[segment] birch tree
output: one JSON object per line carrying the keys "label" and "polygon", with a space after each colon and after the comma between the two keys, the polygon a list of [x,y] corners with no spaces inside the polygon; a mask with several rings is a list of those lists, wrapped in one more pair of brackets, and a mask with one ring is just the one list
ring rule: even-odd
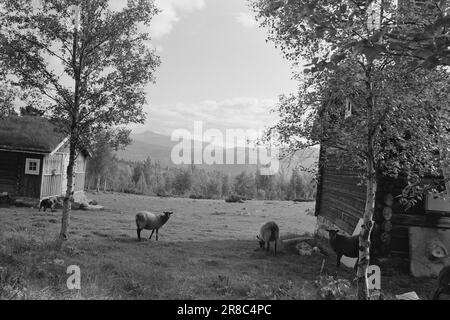
{"label": "birch tree", "polygon": [[160,61],[150,45],[150,37],[145,31],[157,10],[152,2],[147,0],[129,0],[126,7],[119,11],[111,11],[108,0],[43,0],[39,1],[19,0],[0,0],[0,63],[4,64],[17,85],[25,89],[37,89],[51,104],[47,111],[61,132],[69,137],[68,141],[70,152],[69,163],[67,169],[67,188],[64,200],[61,228],[58,244],[67,239],[71,206],[70,199],[73,188],[74,166],[79,148],[88,146],[93,137],[102,130],[131,123],[142,123],[145,118],[143,107],[146,102],[145,86],[154,80],[154,72]]}
{"label": "birch tree", "polygon": [[[338,1],[326,0],[272,1],[261,0],[252,2],[262,26],[269,30],[269,39],[275,42],[297,70],[304,68],[306,75],[299,72],[297,76],[302,85],[298,96],[283,96],[278,107],[282,121],[272,129],[278,131],[282,142],[295,150],[319,143],[343,151],[354,164],[362,169],[367,192],[362,228],[359,239],[360,243],[359,261],[357,273],[359,299],[367,299],[369,295],[367,287],[367,271],[370,255],[370,235],[373,225],[376,186],[376,171],[382,169],[393,174],[405,169],[411,176],[419,176],[425,172],[438,174],[437,157],[430,151],[437,147],[438,128],[440,121],[437,110],[441,107],[438,100],[448,101],[448,75],[443,69],[430,73],[418,67],[417,58],[392,49],[386,41],[386,33],[396,26],[392,21],[396,19],[397,8],[389,1],[382,1],[382,10],[373,8],[375,1]],[[350,104],[358,108],[354,116],[346,118],[344,109]],[[441,83],[435,88],[434,81]]]}

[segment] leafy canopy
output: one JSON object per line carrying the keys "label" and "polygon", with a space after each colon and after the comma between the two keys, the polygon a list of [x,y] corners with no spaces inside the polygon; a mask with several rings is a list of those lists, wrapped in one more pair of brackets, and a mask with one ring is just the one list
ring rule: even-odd
{"label": "leafy canopy", "polygon": [[[152,1],[144,0],[129,0],[127,7],[118,12],[110,9],[108,0],[42,0],[38,5],[35,1],[21,0],[0,0],[0,60],[14,84],[26,90],[37,90],[48,103],[47,111],[65,134],[71,135],[73,143],[89,144],[92,136],[112,126],[120,126],[131,122],[142,123],[145,118],[143,107],[146,102],[145,86],[154,80],[154,72],[159,63],[159,59],[151,47],[149,35],[143,31],[157,11]],[[75,9],[79,7],[79,16]]]}
{"label": "leafy canopy", "polygon": [[306,58],[313,68],[331,67],[349,55],[363,53],[370,61],[385,55],[412,57],[411,64],[418,64],[430,68],[441,65],[450,65],[450,5],[448,0],[423,0],[419,1],[397,0],[279,0],[255,0],[252,4],[263,26],[268,27],[270,34],[269,38],[279,45],[285,53],[288,59],[298,62],[299,57]]}

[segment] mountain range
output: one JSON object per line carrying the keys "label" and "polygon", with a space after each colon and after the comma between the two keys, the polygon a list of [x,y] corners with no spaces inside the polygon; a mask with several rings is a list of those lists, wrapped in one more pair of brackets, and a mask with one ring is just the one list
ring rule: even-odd
{"label": "mountain range", "polygon": [[[181,141],[172,141],[171,137],[150,131],[132,135],[133,142],[123,150],[117,151],[117,158],[129,161],[142,161],[150,157],[151,161],[156,161],[165,166],[180,167],[186,167],[190,164],[180,164],[178,165],[173,162],[171,157],[173,148],[178,145]],[[216,147],[225,155],[229,154],[234,151],[235,158],[239,155],[246,158],[245,164],[198,164],[196,167],[207,170],[213,170],[232,175],[236,175],[244,171],[249,172],[255,172],[258,166],[255,164],[249,164],[250,151],[248,149],[237,147],[233,149],[220,147]],[[307,168],[312,168],[318,160],[319,151],[317,147],[299,151],[292,157],[280,161],[280,167],[287,175],[296,167],[300,165]],[[191,159],[195,158],[193,154],[196,150],[201,152],[210,144],[196,141],[197,145],[201,145],[203,149],[193,149],[191,152]],[[183,142],[194,146],[194,141],[187,140]]]}

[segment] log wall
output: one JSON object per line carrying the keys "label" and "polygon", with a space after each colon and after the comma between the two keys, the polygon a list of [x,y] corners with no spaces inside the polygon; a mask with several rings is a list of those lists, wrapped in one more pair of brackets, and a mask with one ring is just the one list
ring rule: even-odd
{"label": "log wall", "polygon": [[[450,217],[425,212],[424,203],[419,201],[414,207],[408,209],[402,205],[397,197],[406,185],[406,178],[393,179],[378,174],[377,180],[378,184],[376,198],[376,206],[374,216],[375,224],[372,241],[372,246],[378,246],[373,250],[383,257],[392,253],[409,256],[409,247],[408,226],[419,226],[433,228],[450,228]],[[362,218],[365,206],[366,189],[365,185],[361,184],[360,171],[345,165],[337,166],[343,162],[332,153],[321,153],[318,192],[316,208],[316,215],[324,217],[346,232],[352,234],[360,218]],[[386,204],[386,195],[391,195],[394,199],[392,203]],[[393,216],[383,214],[383,210],[389,210]]]}
{"label": "log wall", "polygon": [[348,166],[344,166],[338,167],[336,158],[332,153],[323,153],[320,172],[319,182],[320,193],[317,200],[317,210],[316,214],[324,217],[331,221],[346,232],[352,234],[359,220],[363,215],[365,205],[366,187],[360,184],[361,180],[359,176],[359,172]]}
{"label": "log wall", "polygon": [[[12,152],[0,151],[0,193],[5,192],[13,196],[17,196],[33,198],[39,198],[40,192],[42,174],[43,164],[43,156],[38,154],[31,154],[16,152]],[[25,164],[27,158],[37,159],[40,160],[40,166],[39,175],[31,175],[25,174]]]}

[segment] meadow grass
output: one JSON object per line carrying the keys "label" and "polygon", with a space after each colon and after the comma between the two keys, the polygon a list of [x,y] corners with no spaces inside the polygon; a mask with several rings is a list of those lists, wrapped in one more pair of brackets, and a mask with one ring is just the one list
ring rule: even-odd
{"label": "meadow grass", "polygon": [[[282,237],[313,234],[316,218],[305,213],[315,205],[308,203],[249,201],[243,204],[229,204],[224,201],[156,198],[117,194],[88,194],[90,198],[105,206],[106,210],[99,212],[73,211],[70,225],[70,237],[61,250],[56,250],[55,239],[58,233],[61,212],[39,212],[35,209],[19,208],[0,208],[0,299],[296,299],[323,299],[331,297],[323,292],[323,288],[333,287],[336,299],[354,299],[354,275],[350,269],[335,267],[335,255],[328,249],[328,255],[300,256],[292,246],[281,246],[278,256],[268,255],[259,247],[255,237],[262,223],[271,220],[279,222]],[[436,284],[434,280],[415,279],[389,268],[382,280],[387,298],[393,298],[394,294],[415,291],[423,298],[429,298]],[[160,231],[160,241],[137,241],[134,220],[135,213],[144,209],[157,212],[172,210],[176,212]],[[69,265],[78,265],[81,271],[81,290],[69,291],[65,282],[69,276],[66,272]],[[335,284],[349,283],[349,288]],[[325,241],[319,240],[323,246],[328,246]],[[245,209],[248,215],[239,214]]]}

